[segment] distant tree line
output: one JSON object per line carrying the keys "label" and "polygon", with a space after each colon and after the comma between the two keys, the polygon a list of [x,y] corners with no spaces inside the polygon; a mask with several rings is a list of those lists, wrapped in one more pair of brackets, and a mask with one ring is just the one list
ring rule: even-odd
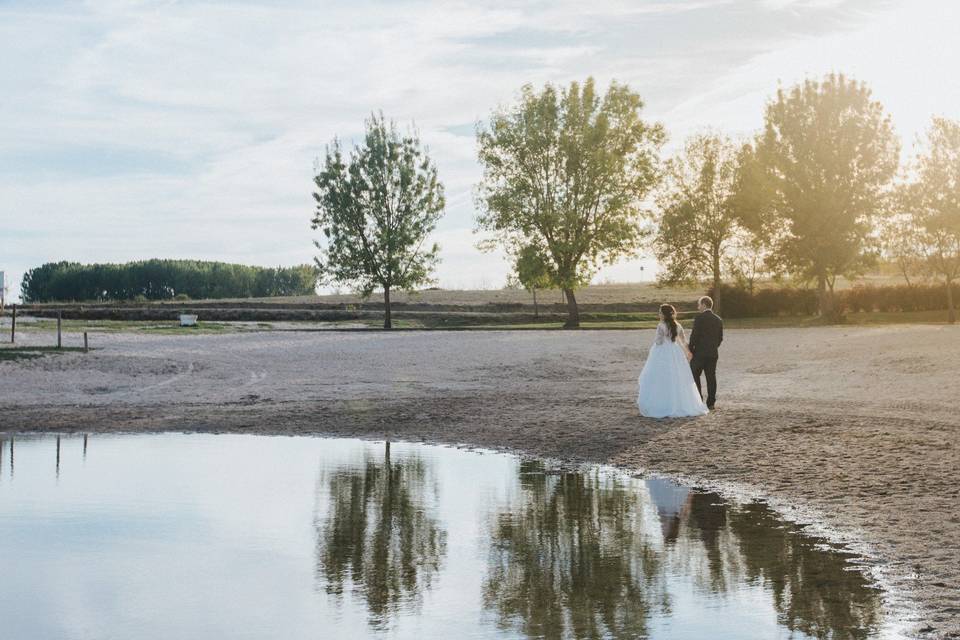
{"label": "distant tree line", "polygon": [[21,285],[21,297],[25,303],[81,301],[169,300],[177,298],[206,299],[306,295],[315,293],[317,269],[310,265],[271,268],[207,261],[154,259],[120,264],[83,264],[72,262],[48,263],[26,272]]}

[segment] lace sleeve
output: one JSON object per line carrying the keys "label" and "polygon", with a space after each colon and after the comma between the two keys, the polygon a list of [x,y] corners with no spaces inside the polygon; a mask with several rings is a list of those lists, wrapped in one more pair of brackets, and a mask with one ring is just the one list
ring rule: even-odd
{"label": "lace sleeve", "polygon": [[677,323],[677,328],[678,332],[677,337],[677,341],[682,344],[686,346],[687,342],[684,329],[680,323]]}
{"label": "lace sleeve", "polygon": [[657,325],[655,344],[658,345],[662,345],[669,341],[669,333],[668,329],[665,324],[661,322]]}

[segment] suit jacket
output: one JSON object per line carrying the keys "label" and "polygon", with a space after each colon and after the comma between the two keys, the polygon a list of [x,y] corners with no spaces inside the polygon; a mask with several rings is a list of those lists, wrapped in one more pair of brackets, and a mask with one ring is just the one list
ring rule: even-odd
{"label": "suit jacket", "polygon": [[706,358],[718,358],[718,349],[723,340],[723,320],[709,309],[695,316],[688,344],[690,350],[695,357]]}

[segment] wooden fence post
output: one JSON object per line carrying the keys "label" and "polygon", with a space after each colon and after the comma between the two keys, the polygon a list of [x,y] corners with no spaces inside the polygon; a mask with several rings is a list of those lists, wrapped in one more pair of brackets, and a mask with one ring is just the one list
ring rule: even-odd
{"label": "wooden fence post", "polygon": [[83,346],[84,352],[85,353],[89,352],[88,351],[88,334],[87,332],[83,332],[84,348]]}
{"label": "wooden fence post", "polygon": [[62,349],[62,332],[61,328],[62,322],[62,310],[57,310],[57,349]]}
{"label": "wooden fence post", "polygon": [[17,315],[17,306],[15,303],[12,307],[11,337],[10,341],[12,345],[15,342],[16,319]]}

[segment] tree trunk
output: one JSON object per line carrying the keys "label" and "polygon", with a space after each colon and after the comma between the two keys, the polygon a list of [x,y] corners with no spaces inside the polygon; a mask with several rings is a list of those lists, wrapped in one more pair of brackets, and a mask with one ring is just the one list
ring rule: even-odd
{"label": "tree trunk", "polygon": [[898,265],[905,280],[908,287],[911,287],[912,285],[909,275],[909,271],[907,263],[904,260],[900,259],[898,261]]}
{"label": "tree trunk", "polygon": [[818,278],[818,303],[821,318],[829,322],[835,321],[835,315],[834,311],[832,291],[828,291],[827,286],[827,279],[825,275],[820,275]]}
{"label": "tree trunk", "polygon": [[579,312],[573,289],[562,289],[567,301],[568,313],[568,317],[564,325],[564,329],[570,329],[579,328],[580,324],[579,317]]}
{"label": "tree trunk", "polygon": [[722,285],[721,276],[720,255],[718,250],[714,250],[713,263],[712,267],[713,273],[713,311],[719,315],[722,314],[722,293],[721,289]]}
{"label": "tree trunk", "polygon": [[534,312],[534,317],[535,321],[539,317],[538,310],[538,305],[536,291],[535,287],[532,291],[533,301],[535,309]]}
{"label": "tree trunk", "polygon": [[716,314],[722,315],[723,307],[723,303],[722,284],[719,278],[715,278],[713,290],[714,291],[713,300],[714,304],[713,309]]}
{"label": "tree trunk", "polygon": [[946,281],[948,312],[948,323],[953,325],[956,321],[956,314],[955,305],[953,297],[953,284],[951,279],[947,277]]}
{"label": "tree trunk", "polygon": [[392,329],[391,307],[390,296],[390,288],[385,286],[384,291],[384,303],[385,307],[384,312],[384,329]]}

